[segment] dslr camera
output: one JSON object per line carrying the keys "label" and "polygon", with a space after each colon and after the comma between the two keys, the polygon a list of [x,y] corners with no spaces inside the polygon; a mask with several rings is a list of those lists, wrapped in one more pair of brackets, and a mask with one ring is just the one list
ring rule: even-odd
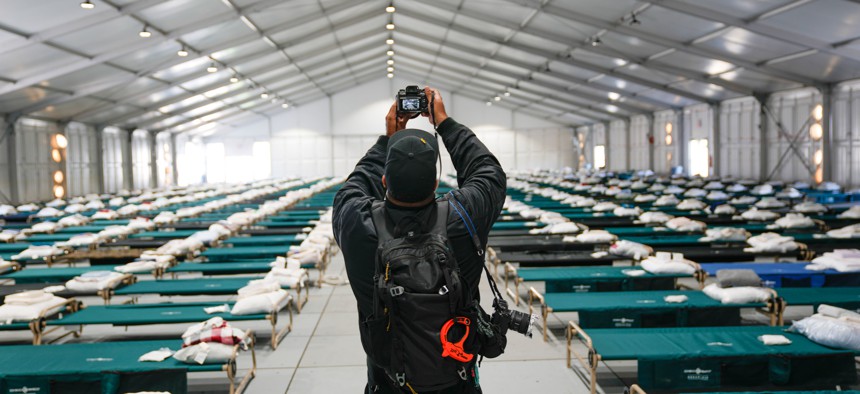
{"label": "dslr camera", "polygon": [[420,114],[428,111],[428,101],[425,92],[416,85],[411,85],[398,91],[396,99],[397,103],[397,112],[401,114]]}
{"label": "dslr camera", "polygon": [[515,310],[509,310],[506,300],[495,298],[493,302],[494,312],[491,318],[491,322],[498,327],[504,336],[507,330],[512,330],[528,337],[532,337],[532,328],[533,324],[538,318],[532,315]]}

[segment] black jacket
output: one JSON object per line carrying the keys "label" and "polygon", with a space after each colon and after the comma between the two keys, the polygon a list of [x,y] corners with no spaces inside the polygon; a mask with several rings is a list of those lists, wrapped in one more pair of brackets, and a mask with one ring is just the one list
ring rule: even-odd
{"label": "black jacket", "polygon": [[[386,157],[388,137],[382,135],[359,162],[335,197],[333,223],[335,238],[343,253],[350,284],[357,301],[360,321],[364,321],[372,312],[373,276],[377,247],[377,237],[372,218],[371,210],[373,202],[384,198],[385,192],[381,182]],[[458,189],[453,193],[472,218],[482,245],[486,245],[488,234],[501,211],[505,196],[506,176],[494,155],[490,152],[471,130],[449,117],[440,124],[437,130],[449,152],[458,176]],[[477,299],[477,288],[484,262],[477,254],[473,243],[461,219],[454,211],[450,210],[448,220],[448,236],[460,267],[462,276]],[[433,219],[435,203],[422,208],[408,208],[398,207],[386,202],[386,208],[393,222],[398,223],[406,216],[417,216],[424,224]]]}

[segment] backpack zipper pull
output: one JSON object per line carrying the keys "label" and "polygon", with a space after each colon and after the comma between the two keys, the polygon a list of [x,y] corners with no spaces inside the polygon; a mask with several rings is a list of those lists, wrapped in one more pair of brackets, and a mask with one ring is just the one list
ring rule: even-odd
{"label": "backpack zipper pull", "polygon": [[386,282],[390,281],[389,280],[390,262],[390,261],[386,263],[386,266],[384,280]]}

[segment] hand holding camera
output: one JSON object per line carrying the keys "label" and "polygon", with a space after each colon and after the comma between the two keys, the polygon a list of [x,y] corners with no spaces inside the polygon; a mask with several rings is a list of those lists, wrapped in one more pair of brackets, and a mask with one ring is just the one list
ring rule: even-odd
{"label": "hand holding camera", "polygon": [[448,118],[440,93],[435,89],[428,87],[421,89],[416,85],[411,85],[398,91],[395,102],[392,106],[386,118],[387,131],[387,135],[390,136],[396,132],[405,128],[408,121],[420,115],[428,117],[430,122],[436,127]]}

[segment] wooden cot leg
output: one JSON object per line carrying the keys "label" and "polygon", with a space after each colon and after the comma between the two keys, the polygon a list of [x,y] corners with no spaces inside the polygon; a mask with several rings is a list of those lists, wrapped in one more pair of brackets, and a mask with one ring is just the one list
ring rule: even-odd
{"label": "wooden cot leg", "polygon": [[[572,367],[572,356],[576,357],[584,367],[588,368],[590,372],[590,394],[596,394],[596,373],[597,367],[601,358],[599,354],[595,351],[591,338],[586,334],[584,330],[573,321],[569,321],[567,330],[567,364],[569,368]],[[572,343],[574,336],[580,339],[588,349],[588,355],[587,359],[578,354],[573,348]]]}

